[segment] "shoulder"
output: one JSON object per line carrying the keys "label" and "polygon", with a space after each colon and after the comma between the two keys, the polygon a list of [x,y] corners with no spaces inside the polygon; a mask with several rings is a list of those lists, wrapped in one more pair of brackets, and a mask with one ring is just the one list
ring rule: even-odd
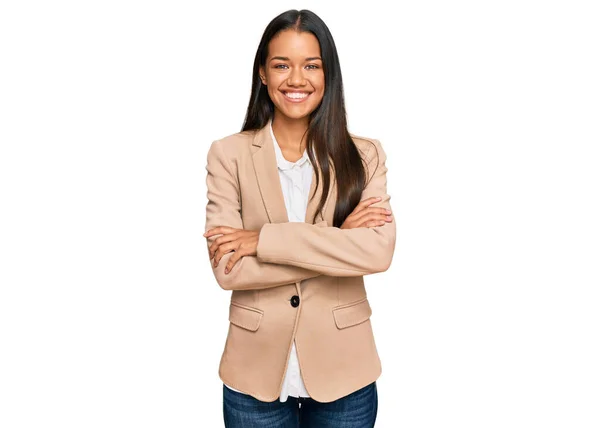
{"label": "shoulder", "polygon": [[246,158],[246,154],[250,154],[250,148],[257,132],[258,131],[253,130],[251,131],[244,131],[228,135],[222,138],[213,141],[210,146],[208,151],[207,158],[208,163],[215,162],[228,165],[228,169],[232,171],[234,170],[236,166]]}
{"label": "shoulder", "polygon": [[210,149],[213,150],[216,148],[220,151],[224,153],[229,157],[233,156],[236,153],[238,153],[244,148],[251,144],[257,131],[253,130],[251,131],[246,131],[240,132],[233,134],[228,135],[224,137],[213,141]]}
{"label": "shoulder", "polygon": [[355,145],[361,154],[361,155],[367,162],[371,160],[382,150],[380,141],[378,140],[379,139],[355,135],[357,134],[349,133]]}

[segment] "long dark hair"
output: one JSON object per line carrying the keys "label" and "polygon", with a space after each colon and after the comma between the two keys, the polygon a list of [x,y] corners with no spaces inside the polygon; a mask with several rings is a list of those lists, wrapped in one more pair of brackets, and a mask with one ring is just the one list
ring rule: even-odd
{"label": "long dark hair", "polygon": [[[257,130],[263,128],[274,115],[274,105],[268,94],[267,87],[262,84],[259,74],[259,68],[266,65],[269,41],[280,32],[288,29],[312,33],[319,42],[325,80],[324,94],[321,103],[310,115],[307,133],[307,153],[315,169],[317,189],[320,182],[317,167],[322,171],[324,190],[312,222],[315,222],[317,214],[321,212],[328,195],[331,179],[330,160],[333,164],[338,193],[332,225],[339,228],[360,201],[361,194],[366,184],[366,174],[362,159],[347,128],[347,121],[344,100],[341,70],[336,47],[332,36],[326,24],[314,13],[308,10],[289,10],[274,18],[265,29],[257,50],[254,62],[251,95],[242,131]],[[313,157],[313,148],[317,158]]]}

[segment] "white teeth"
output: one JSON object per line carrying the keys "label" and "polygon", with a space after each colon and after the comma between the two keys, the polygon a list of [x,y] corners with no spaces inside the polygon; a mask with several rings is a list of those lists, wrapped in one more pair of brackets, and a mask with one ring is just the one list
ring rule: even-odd
{"label": "white teeth", "polygon": [[305,98],[310,94],[306,93],[285,93],[286,96],[293,99],[300,99]]}

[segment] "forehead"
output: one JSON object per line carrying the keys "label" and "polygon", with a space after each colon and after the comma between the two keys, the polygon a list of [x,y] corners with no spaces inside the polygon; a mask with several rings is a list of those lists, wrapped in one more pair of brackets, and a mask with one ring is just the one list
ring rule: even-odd
{"label": "forehead", "polygon": [[295,30],[289,29],[279,33],[269,42],[269,58],[276,56],[281,56],[288,57],[293,60],[296,59],[303,59],[307,57],[321,56],[320,48],[318,40],[312,33],[306,32],[298,32]]}

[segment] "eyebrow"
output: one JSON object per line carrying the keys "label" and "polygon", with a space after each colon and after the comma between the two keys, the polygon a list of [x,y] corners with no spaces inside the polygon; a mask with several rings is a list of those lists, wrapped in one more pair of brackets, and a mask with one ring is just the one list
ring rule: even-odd
{"label": "eyebrow", "polygon": [[[270,59],[270,61],[277,60],[289,61],[290,59],[291,58],[280,56],[275,56]],[[322,60],[321,57],[309,57],[305,59],[305,61]]]}

